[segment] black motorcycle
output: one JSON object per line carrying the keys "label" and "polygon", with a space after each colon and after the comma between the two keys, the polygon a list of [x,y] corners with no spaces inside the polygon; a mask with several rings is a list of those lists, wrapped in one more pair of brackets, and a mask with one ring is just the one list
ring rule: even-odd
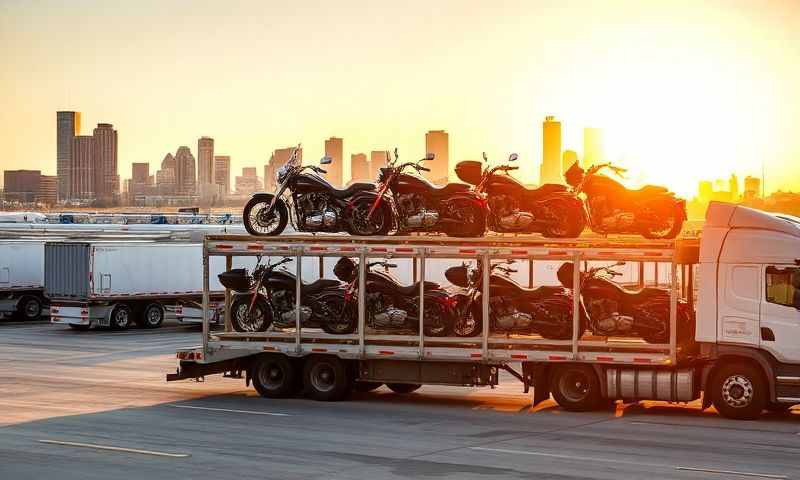
{"label": "black motorcycle", "polygon": [[[583,307],[588,317],[588,325],[593,334],[600,336],[623,336],[640,337],[649,343],[668,343],[670,336],[669,330],[670,320],[670,292],[667,288],[647,287],[637,290],[628,290],[611,279],[623,274],[614,270],[614,267],[624,265],[626,262],[618,262],[612,265],[591,268],[581,274],[580,292]],[[680,299],[677,304],[677,342],[682,342],[693,338],[693,315],[686,301]],[[572,288],[574,265],[570,262],[566,262],[559,269],[556,276],[565,288]]]}
{"label": "black motorcycle", "polygon": [[[260,257],[257,264],[251,275],[243,268],[232,269],[217,276],[224,287],[233,290],[231,313],[232,327],[239,332],[264,332],[273,324],[279,328],[296,328],[297,311],[296,306],[296,276],[285,270],[276,270],[277,267],[295,259],[285,258],[273,264],[261,264]],[[336,334],[343,334],[352,332],[356,325],[350,323],[350,319],[341,317],[345,287],[343,283],[335,280],[319,279],[310,284],[301,284],[300,327],[307,328],[320,328],[327,333]]]}
{"label": "black motorcycle", "polygon": [[423,161],[434,159],[434,155],[430,153],[424,158],[416,162],[398,164],[398,154],[395,148],[395,158],[392,162],[387,154],[387,166],[380,169],[378,183],[378,194],[368,214],[369,221],[376,221],[385,218],[388,213],[394,216],[398,233],[419,232],[442,232],[450,236],[465,237],[483,236],[485,229],[486,206],[483,196],[470,190],[469,184],[449,183],[441,187],[433,184],[421,176],[405,173],[405,169],[414,169],[417,173],[431,170],[421,165]]}
{"label": "black motorcycle", "polygon": [[[489,230],[501,233],[540,233],[547,237],[578,237],[586,226],[583,202],[563,184],[546,184],[536,188],[528,188],[508,173],[520,167],[509,165],[501,165],[494,167],[483,166],[477,161],[462,161],[455,168],[456,173],[461,180],[473,185],[476,193],[485,194],[488,201],[488,210],[487,225]],[[517,154],[511,154],[508,163],[518,160]],[[488,158],[484,152],[483,157],[485,166]]]}
{"label": "black motorcycle", "polygon": [[[405,287],[387,271],[398,266],[386,261],[377,261],[366,264],[365,324],[369,327],[380,330],[408,330],[419,333],[419,303],[420,281]],[[424,335],[429,336],[446,337],[451,331],[450,311],[452,306],[449,295],[437,283],[426,281],[424,287]],[[348,257],[342,257],[334,267],[334,274],[341,280],[347,283],[344,299],[345,307],[342,316],[352,318],[355,323],[358,317],[358,264]],[[384,271],[372,270],[375,266],[383,267]]]}
{"label": "black motorcycle", "polygon": [[[246,230],[252,235],[274,236],[281,234],[290,220],[296,231],[309,232],[339,232],[344,231],[354,235],[385,235],[391,229],[392,219],[389,212],[381,210],[368,215],[377,197],[374,183],[355,183],[342,190],[335,188],[318,174],[328,173],[320,167],[313,165],[302,166],[298,158],[299,147],[294,149],[289,160],[276,171],[277,190],[275,194],[263,193],[255,193],[244,208],[243,219]],[[332,163],[331,157],[324,157],[319,164],[323,165]]]}
{"label": "black motorcycle", "polygon": [[[497,333],[538,334],[547,339],[567,340],[572,338],[573,322],[573,297],[569,290],[560,286],[544,286],[536,288],[527,288],[520,285],[509,276],[517,271],[510,267],[513,261],[491,264],[490,279],[489,320],[490,332]],[[471,268],[466,264],[452,267],[445,271],[445,277],[453,284],[464,290],[454,295],[455,310],[454,335],[467,337],[479,335],[482,331],[483,322],[482,307],[482,267]],[[583,331],[584,320],[582,319],[579,335]]]}

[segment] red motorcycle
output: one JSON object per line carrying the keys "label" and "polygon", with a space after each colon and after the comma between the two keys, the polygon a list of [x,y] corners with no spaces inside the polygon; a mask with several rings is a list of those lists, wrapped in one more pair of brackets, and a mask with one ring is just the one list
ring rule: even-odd
{"label": "red motorcycle", "polygon": [[393,214],[397,233],[420,232],[442,232],[450,236],[463,237],[471,237],[482,236],[485,231],[486,205],[482,195],[470,190],[470,185],[451,183],[441,187],[433,184],[421,176],[404,173],[407,168],[415,169],[417,173],[431,171],[420,163],[434,159],[434,155],[430,153],[424,158],[416,162],[397,164],[398,158],[397,149],[395,149],[395,160],[387,159],[388,166],[380,169],[377,196],[366,219],[370,219],[375,215],[385,214],[386,208]]}
{"label": "red motorcycle", "polygon": [[596,233],[639,234],[650,239],[673,239],[680,233],[683,223],[686,219],[686,201],[677,197],[665,187],[648,185],[638,190],[629,190],[623,185],[607,176],[598,173],[606,167],[620,177],[626,170],[608,163],[591,166],[586,172],[576,162],[564,174],[566,181],[572,188],[576,195],[583,193],[586,197],[585,206],[590,228]]}

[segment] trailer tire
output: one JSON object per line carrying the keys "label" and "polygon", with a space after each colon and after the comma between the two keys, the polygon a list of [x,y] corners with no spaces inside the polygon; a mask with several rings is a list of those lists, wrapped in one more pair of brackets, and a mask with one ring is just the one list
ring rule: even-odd
{"label": "trailer tire", "polygon": [[131,326],[132,316],[132,312],[130,307],[123,304],[121,304],[114,307],[110,315],[110,319],[109,324],[112,329],[117,330],[123,330],[127,329]]}
{"label": "trailer tire", "polygon": [[554,398],[559,405],[566,410],[580,412],[597,409],[600,405],[602,397],[598,378],[596,373],[591,366],[579,364],[571,365],[558,365],[551,374],[551,385],[550,389]]}
{"label": "trailer tire", "polygon": [[37,297],[33,295],[23,295],[17,303],[17,310],[16,312],[19,319],[29,321],[33,321],[37,320],[41,317],[42,309],[42,301]]}
{"label": "trailer tire", "polygon": [[145,305],[147,306],[142,310],[138,323],[143,328],[157,328],[161,326],[165,316],[165,312],[163,306],[156,302]]}
{"label": "trailer tire", "polygon": [[352,385],[352,379],[348,369],[342,360],[336,357],[325,355],[311,356],[305,361],[303,379],[306,394],[313,399],[321,401],[337,401],[343,399],[349,392]]}
{"label": "trailer tire", "polygon": [[419,384],[406,384],[392,383],[388,383],[387,387],[394,392],[400,394],[409,394],[414,392],[423,386]]}
{"label": "trailer tire", "polygon": [[711,393],[713,405],[720,414],[728,418],[746,420],[756,420],[768,404],[767,385],[762,372],[757,366],[745,361],[735,361],[729,364],[720,366],[714,373],[711,383]]}
{"label": "trailer tire", "polygon": [[269,398],[285,398],[294,395],[298,389],[298,373],[295,364],[286,357],[282,355],[263,355],[256,363],[253,369],[252,379],[255,389],[262,397]]}

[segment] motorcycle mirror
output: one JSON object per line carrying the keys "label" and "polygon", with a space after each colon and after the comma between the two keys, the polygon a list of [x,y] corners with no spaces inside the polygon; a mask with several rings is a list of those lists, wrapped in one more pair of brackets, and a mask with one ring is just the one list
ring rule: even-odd
{"label": "motorcycle mirror", "polygon": [[517,153],[512,153],[509,157],[508,161],[511,162],[518,160],[518,158],[519,158]]}
{"label": "motorcycle mirror", "polygon": [[626,262],[624,261],[619,261],[617,262],[616,262],[615,266],[622,266],[626,265]]}
{"label": "motorcycle mirror", "polygon": [[333,160],[330,156],[323,156],[319,163],[322,165],[332,164]]}
{"label": "motorcycle mirror", "polygon": [[434,154],[429,152],[430,153],[427,153],[424,159],[425,160],[432,160],[436,157],[435,156]]}
{"label": "motorcycle mirror", "polygon": [[486,152],[483,152],[482,155],[484,162],[488,162],[488,158]]}
{"label": "motorcycle mirror", "polygon": [[399,157],[398,153],[398,149],[396,146],[394,149],[394,154],[395,160],[396,162]]}

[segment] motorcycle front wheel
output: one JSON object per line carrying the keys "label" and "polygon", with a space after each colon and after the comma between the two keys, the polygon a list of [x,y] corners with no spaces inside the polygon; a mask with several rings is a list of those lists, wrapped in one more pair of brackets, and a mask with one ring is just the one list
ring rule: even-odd
{"label": "motorcycle front wheel", "polygon": [[[643,225],[641,231],[642,236],[648,239],[672,239],[678,236],[683,226],[684,213],[683,208],[679,203],[666,209],[666,218],[660,218],[658,224],[648,223]],[[651,213],[653,217],[665,215],[660,210]]]}
{"label": "motorcycle front wheel", "polygon": [[460,199],[452,202],[451,218],[458,221],[457,227],[450,228],[445,232],[448,236],[457,237],[482,237],[486,229],[486,218],[483,209],[473,201],[464,199]]}
{"label": "motorcycle front wheel", "polygon": [[272,313],[268,303],[260,294],[251,307],[251,295],[243,295],[235,297],[231,304],[231,321],[233,329],[238,332],[250,333],[267,331],[272,322]]}
{"label": "motorcycle front wheel", "polygon": [[342,296],[330,295],[319,300],[318,310],[322,317],[321,329],[325,332],[331,334],[341,335],[353,333],[356,329],[357,323],[357,315],[352,315],[352,309],[348,308]]}
{"label": "motorcycle front wheel", "polygon": [[362,198],[354,203],[350,212],[349,233],[360,236],[386,236],[393,226],[391,208],[385,202],[377,207],[370,218],[369,213],[375,200],[367,198]]}
{"label": "motorcycle front wheel", "polygon": [[542,232],[543,236],[550,238],[578,238],[586,227],[586,220],[582,205],[573,206],[562,202],[561,200],[557,200],[550,206],[552,222],[547,225]]}
{"label": "motorcycle front wheel", "polygon": [[424,306],[424,321],[423,328],[425,336],[438,337],[446,337],[450,332],[450,322],[444,307],[434,300],[426,298]]}
{"label": "motorcycle front wheel", "polygon": [[271,195],[251,198],[245,206],[243,213],[243,221],[245,228],[249,234],[256,236],[273,236],[280,235],[285,228],[288,222],[288,210],[285,203],[281,198],[277,199],[274,209],[268,216],[266,212],[273,198]]}
{"label": "motorcycle front wheel", "polygon": [[461,337],[472,337],[480,335],[482,331],[482,314],[481,316],[482,304],[476,303],[456,318],[454,319],[453,328],[454,335]]}

